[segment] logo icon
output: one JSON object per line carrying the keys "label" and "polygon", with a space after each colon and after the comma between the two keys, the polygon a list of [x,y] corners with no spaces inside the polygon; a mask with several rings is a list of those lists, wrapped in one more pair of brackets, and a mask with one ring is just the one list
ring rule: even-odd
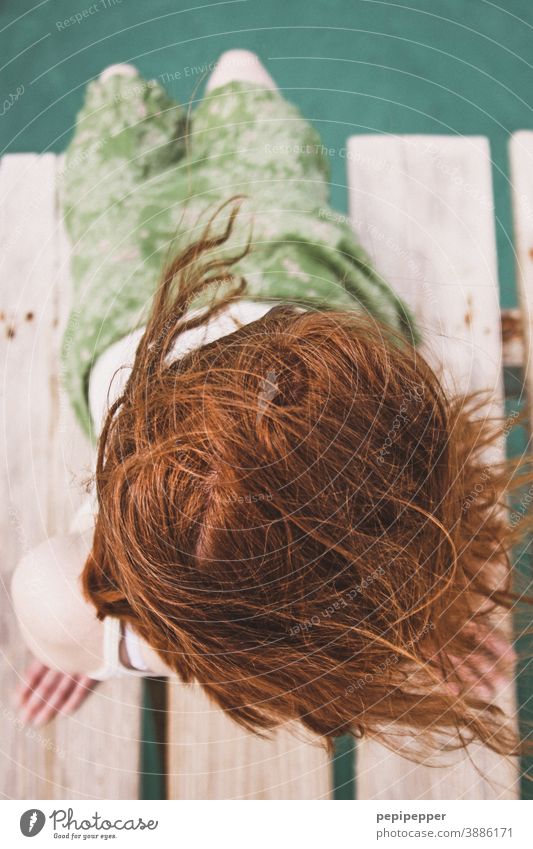
{"label": "logo icon", "polygon": [[40,833],[45,824],[46,818],[44,813],[38,809],[29,809],[23,813],[20,819],[20,829],[23,835],[27,837],[32,837]]}

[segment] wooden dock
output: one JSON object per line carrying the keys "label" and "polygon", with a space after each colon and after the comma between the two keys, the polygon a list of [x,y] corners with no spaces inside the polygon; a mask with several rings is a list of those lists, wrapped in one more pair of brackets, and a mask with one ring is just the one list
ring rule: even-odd
{"label": "wooden dock", "polygon": [[[2,797],[23,799],[136,798],[139,791],[140,684],[137,679],[103,683],[74,716],[59,719],[43,729],[24,728],[17,718],[10,696],[27,662],[12,612],[8,592],[10,574],[23,553],[50,535],[65,532],[84,495],[82,484],[95,462],[89,446],[76,425],[61,386],[59,350],[70,300],[69,249],[61,222],[55,180],[62,161],[53,154],[4,156],[0,164],[0,249],[2,276],[0,295],[0,350],[3,460],[1,528],[3,538],[0,720]],[[490,153],[487,140],[479,137],[393,136],[356,136],[349,139],[347,162],[351,221],[377,267],[414,309],[425,336],[424,351],[437,367],[443,366],[447,383],[457,389],[489,388],[492,398],[487,414],[503,410],[502,362],[529,363],[533,307],[533,132],[515,135],[511,149],[516,238],[522,311],[504,317],[506,345],[502,350],[502,322],[498,293]],[[211,704],[200,690],[169,680],[166,723],[168,787],[170,799],[323,799],[331,796],[332,767],[323,748],[298,728],[282,729],[268,741],[247,734]],[[363,741],[357,751],[357,796],[362,799],[478,799],[517,798],[518,768],[478,745],[438,769],[411,763],[372,741]],[[510,685],[501,700],[514,713],[514,688]],[[533,391],[533,369],[528,368],[527,389]],[[502,444],[493,459],[502,457]]]}

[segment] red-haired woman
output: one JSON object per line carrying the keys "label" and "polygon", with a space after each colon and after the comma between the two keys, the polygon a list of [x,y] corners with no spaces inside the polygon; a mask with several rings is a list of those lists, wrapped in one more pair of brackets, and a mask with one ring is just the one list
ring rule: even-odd
{"label": "red-haired woman", "polygon": [[191,119],[153,82],[143,82],[129,66],[114,67],[90,88],[65,167],[63,198],[74,254],[75,302],[63,348],[66,385],[81,424],[98,443],[95,502],[79,515],[69,537],[50,539],[26,556],[14,574],[13,599],[24,635],[36,658],[19,693],[25,718],[35,724],[76,708],[98,680],[118,674],[166,674],[200,682],[212,699],[237,721],[256,731],[295,719],[328,741],[341,733],[391,734],[394,726],[416,728],[430,746],[442,730],[453,732],[460,747],[474,737],[502,753],[516,753],[519,745],[492,697],[508,676],[511,651],[493,616],[515,603],[506,578],[493,564],[504,562],[516,533],[499,508],[511,478],[510,470],[484,467],[480,454],[498,435],[478,417],[474,399],[449,398],[415,346],[419,339],[407,308],[372,269],[345,220],[327,206],[327,153],[314,129],[282,97],[255,55],[234,50],[221,58]]}

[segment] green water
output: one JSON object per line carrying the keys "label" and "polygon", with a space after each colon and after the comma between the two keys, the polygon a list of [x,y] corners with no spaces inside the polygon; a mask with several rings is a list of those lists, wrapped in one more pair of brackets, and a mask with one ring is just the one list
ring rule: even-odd
{"label": "green water", "polygon": [[[243,47],[257,51],[287,96],[296,102],[321,131],[326,145],[341,151],[348,135],[359,132],[482,134],[491,138],[497,207],[500,272],[503,305],[514,304],[513,257],[509,231],[510,225],[506,149],[508,134],[515,129],[533,127],[531,50],[533,15],[532,0],[508,0],[498,3],[481,0],[408,0],[404,3],[369,0],[241,0],[203,4],[197,0],[121,0],[43,0],[6,0],[0,3],[0,54],[3,58],[2,87],[5,96],[24,85],[24,93],[0,120],[0,143],[3,151],[62,151],[69,137],[85,84],[111,62],[134,62],[145,76],[161,78],[175,97],[188,102],[203,70],[228,48]],[[345,162],[340,154],[332,156],[333,204],[346,210]],[[69,16],[86,12],[80,23],[66,22]]]}

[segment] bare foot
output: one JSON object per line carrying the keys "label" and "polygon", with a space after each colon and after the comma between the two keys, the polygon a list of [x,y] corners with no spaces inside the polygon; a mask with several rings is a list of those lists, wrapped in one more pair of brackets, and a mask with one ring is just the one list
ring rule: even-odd
{"label": "bare foot", "polygon": [[24,723],[39,726],[43,725],[49,721],[57,714],[70,714],[77,710],[99,682],[85,675],[80,675],[64,673],[51,669],[39,661],[33,660],[26,671],[23,682],[17,689],[16,694],[21,718]]}

